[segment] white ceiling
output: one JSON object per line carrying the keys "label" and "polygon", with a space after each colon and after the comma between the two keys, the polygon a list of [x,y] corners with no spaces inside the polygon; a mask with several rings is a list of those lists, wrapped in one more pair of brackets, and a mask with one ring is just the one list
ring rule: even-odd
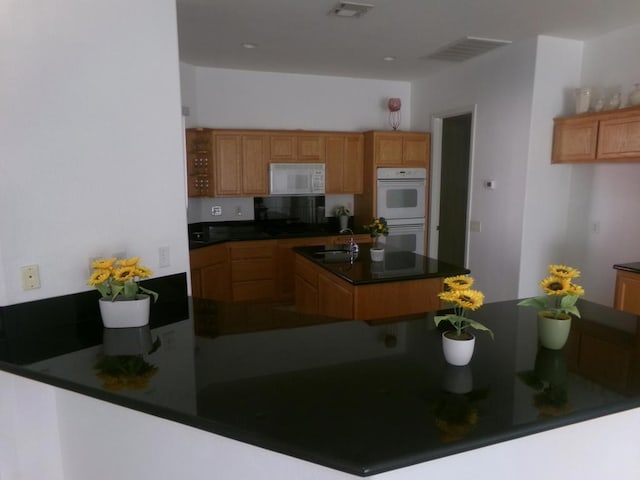
{"label": "white ceiling", "polygon": [[[411,80],[448,66],[448,62],[420,59],[451,42],[466,36],[516,41],[542,34],[564,38],[587,40],[621,28],[640,23],[640,0],[356,0],[376,6],[361,18],[340,18],[327,15],[338,0],[177,0],[180,60],[194,65],[236,69],[396,80]],[[258,49],[244,49],[242,43],[257,43]],[[394,56],[397,60],[390,62],[382,60],[386,56]]]}

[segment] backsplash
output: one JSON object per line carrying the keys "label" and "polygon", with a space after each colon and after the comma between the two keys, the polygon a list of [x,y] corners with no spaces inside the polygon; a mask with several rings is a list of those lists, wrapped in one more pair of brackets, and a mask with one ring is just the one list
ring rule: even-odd
{"label": "backsplash", "polygon": [[[193,223],[235,221],[250,221],[255,220],[254,213],[254,197],[225,197],[223,198],[189,198],[187,214],[189,224]],[[349,194],[342,195],[324,195],[325,217],[333,217],[336,206],[345,206],[352,210],[354,201],[353,195]],[[219,207],[219,215],[213,215],[212,212],[215,207]],[[263,197],[266,199],[271,197]]]}

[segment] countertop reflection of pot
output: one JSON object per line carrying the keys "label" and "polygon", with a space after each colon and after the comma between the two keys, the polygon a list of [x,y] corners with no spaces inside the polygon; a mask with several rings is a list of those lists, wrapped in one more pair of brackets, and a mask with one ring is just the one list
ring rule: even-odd
{"label": "countertop reflection of pot", "polygon": [[104,354],[109,356],[118,355],[137,355],[150,353],[154,346],[150,329],[148,325],[144,326],[131,328],[105,328],[103,331],[103,342]]}

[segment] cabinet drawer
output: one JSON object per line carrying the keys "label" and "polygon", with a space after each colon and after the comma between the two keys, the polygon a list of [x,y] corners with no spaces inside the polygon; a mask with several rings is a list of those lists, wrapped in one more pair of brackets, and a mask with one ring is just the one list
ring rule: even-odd
{"label": "cabinet drawer", "polygon": [[230,254],[232,260],[257,259],[266,258],[273,258],[275,254],[275,242],[267,241],[261,242],[252,242],[244,246],[232,246]]}
{"label": "cabinet drawer", "polygon": [[258,260],[246,261],[234,261],[232,264],[232,282],[238,282],[252,280],[269,279],[273,279],[273,259],[256,259]]}
{"label": "cabinet drawer", "polygon": [[201,268],[210,265],[226,262],[228,257],[227,254],[227,249],[225,245],[215,245],[213,246],[205,247],[189,251],[191,268]]}

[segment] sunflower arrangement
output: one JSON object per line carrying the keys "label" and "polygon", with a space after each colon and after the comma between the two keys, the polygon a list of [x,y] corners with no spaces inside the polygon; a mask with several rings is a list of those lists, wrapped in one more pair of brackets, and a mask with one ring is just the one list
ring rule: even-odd
{"label": "sunflower arrangement", "polygon": [[574,279],[580,277],[580,272],[571,266],[553,264],[548,266],[549,276],[545,278],[540,282],[540,286],[545,295],[524,300],[518,303],[519,306],[528,306],[547,311],[548,318],[562,319],[572,314],[580,318],[580,313],[576,305],[577,299],[585,293],[583,287],[574,283]]}
{"label": "sunflower arrangement", "polygon": [[91,266],[93,271],[88,281],[88,285],[95,287],[100,293],[103,298],[110,298],[113,302],[120,296],[127,300],[134,300],[140,292],[151,295],[157,302],[158,293],[140,286],[138,282],[141,279],[147,278],[153,274],[151,270],[144,266],[139,264],[139,256],[126,259],[119,259],[115,258],[103,259],[92,262]]}
{"label": "sunflower arrangement", "polygon": [[471,289],[474,282],[473,278],[467,275],[460,275],[456,276],[444,278],[445,290],[437,295],[441,300],[452,305],[454,313],[445,315],[441,315],[435,316],[434,320],[437,327],[443,319],[449,321],[456,331],[456,337],[464,337],[464,330],[470,327],[475,329],[489,332],[492,338],[494,336],[492,331],[481,323],[467,317],[467,311],[475,311],[483,305],[484,299],[484,295],[481,291]]}
{"label": "sunflower arrangement", "polygon": [[386,236],[389,234],[389,230],[386,219],[383,217],[373,218],[370,224],[362,226],[368,232],[371,237],[375,238],[381,236]]}

